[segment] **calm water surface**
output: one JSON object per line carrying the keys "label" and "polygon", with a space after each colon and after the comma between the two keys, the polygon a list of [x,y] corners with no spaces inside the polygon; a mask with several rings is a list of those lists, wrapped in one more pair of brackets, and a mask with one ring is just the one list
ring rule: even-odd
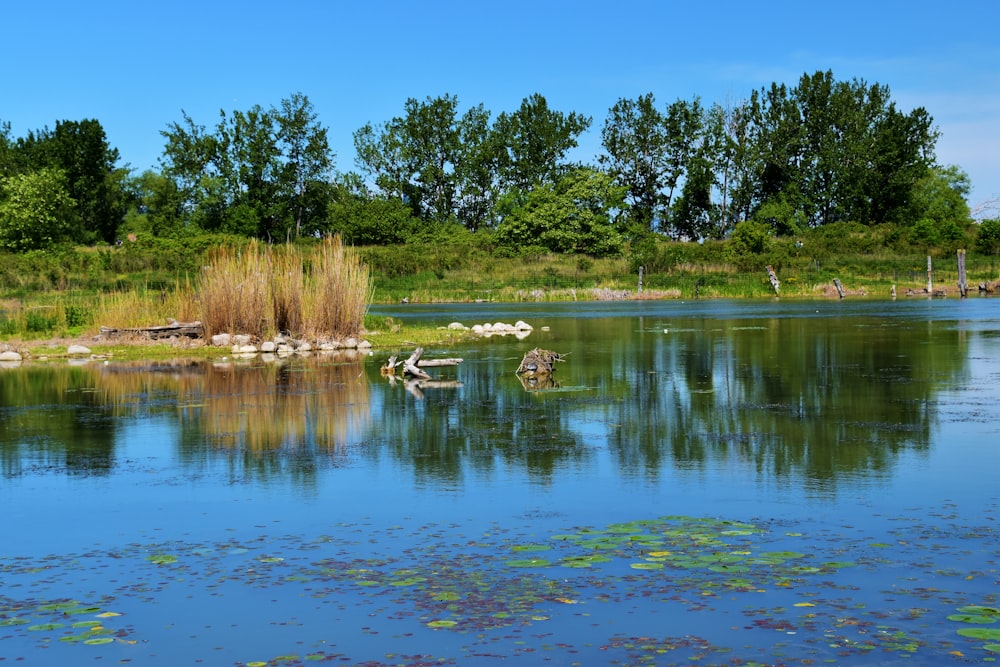
{"label": "calm water surface", "polygon": [[[981,662],[1000,656],[998,477],[1000,469],[1000,301],[975,299],[883,302],[644,302],[381,307],[373,315],[440,324],[527,321],[536,328],[524,340],[497,336],[424,353],[465,359],[457,368],[429,369],[437,381],[418,386],[379,375],[389,350],[361,359],[341,355],[215,362],[36,364],[0,370],[0,658],[21,664],[238,664],[491,665],[504,658],[520,664],[847,664]],[[537,346],[565,354],[550,383],[527,384],[514,373],[524,353]]]}

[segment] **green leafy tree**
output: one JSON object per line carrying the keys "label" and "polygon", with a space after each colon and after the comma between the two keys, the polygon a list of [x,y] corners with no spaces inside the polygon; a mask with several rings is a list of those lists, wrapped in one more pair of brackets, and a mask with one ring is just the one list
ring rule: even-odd
{"label": "green leafy tree", "polygon": [[576,168],[569,171],[555,182],[542,184],[525,193],[515,192],[508,194],[500,205],[506,212],[496,231],[496,243],[512,251],[538,246],[557,253],[579,253],[597,256],[615,255],[622,251],[624,240],[613,219],[614,213],[620,210],[624,202],[625,188],[617,185],[608,174],[589,168]]}
{"label": "green leafy tree", "polygon": [[511,113],[504,112],[498,115],[493,130],[496,134],[493,144],[499,151],[499,177],[502,191],[528,191],[537,184],[554,183],[565,166],[567,153],[578,145],[578,137],[590,127],[592,118],[573,112],[568,114],[550,109],[544,96],[536,93],[523,100],[519,108]]}
{"label": "green leafy tree", "polygon": [[988,219],[983,221],[979,224],[977,242],[977,249],[981,252],[988,255],[995,255],[1000,254],[1000,219]]}
{"label": "green leafy tree", "polygon": [[354,134],[359,167],[375,178],[375,183],[386,195],[397,197],[410,205],[415,215],[423,219],[444,222],[455,218],[455,204],[458,197],[461,144],[461,134],[458,124],[458,98],[450,95],[419,101],[411,97],[404,105],[405,115],[393,118],[377,130],[368,123]]}
{"label": "green leafy tree", "polygon": [[282,100],[278,109],[273,111],[277,125],[277,143],[282,159],[280,181],[287,208],[294,222],[294,236],[301,236],[304,229],[314,229],[320,222],[324,214],[323,197],[317,197],[317,190],[323,191],[330,180],[335,157],[329,146],[327,129],[319,123],[317,114],[308,98],[301,93],[295,93],[289,98]]}
{"label": "green leafy tree", "polygon": [[9,176],[16,172],[16,152],[15,148],[16,144],[11,133],[11,124],[8,122],[0,121],[0,178]]}
{"label": "green leafy tree", "polygon": [[955,165],[933,167],[915,183],[910,201],[911,210],[909,216],[916,219],[927,218],[933,220],[940,226],[949,225],[961,228],[968,226],[971,221],[971,215],[968,199],[971,189],[971,182],[967,173]]}
{"label": "green leafy tree", "polygon": [[147,170],[132,179],[129,187],[135,204],[126,217],[119,232],[146,233],[159,237],[174,237],[182,235],[185,231],[185,218],[183,214],[184,198],[177,184],[173,179],[153,170]]}
{"label": "green leafy tree", "polygon": [[76,215],[76,203],[69,193],[66,175],[58,169],[44,168],[36,171],[9,176],[0,180],[0,246],[13,251],[40,250],[70,239],[73,221]]}
{"label": "green leafy tree", "polygon": [[345,242],[354,245],[390,245],[404,243],[422,226],[421,221],[413,217],[411,209],[398,198],[380,197],[368,191],[358,174],[349,173],[339,177],[332,187],[328,212],[329,223],[324,232],[339,233]]}
{"label": "green leafy tree", "polygon": [[161,163],[164,174],[175,180],[184,200],[185,226],[259,237],[270,240],[285,240],[317,226],[325,210],[321,196],[329,180],[334,158],[327,143],[327,130],[319,124],[308,97],[298,93],[267,110],[258,104],[245,111],[220,112],[220,120],[213,132],[197,124],[185,113],[182,123],[174,123],[161,133],[167,141]]}
{"label": "green leafy tree", "polygon": [[12,173],[27,173],[43,169],[55,169],[64,173],[66,190],[76,203],[74,217],[69,221],[70,235],[74,241],[89,243],[99,240],[112,241],[128,207],[126,182],[128,170],[118,167],[118,151],[109,145],[103,128],[98,120],[89,119],[81,121],[57,121],[54,131],[47,128],[18,139],[13,151],[17,156],[10,161]]}
{"label": "green leafy tree", "polygon": [[656,108],[655,99],[651,92],[634,100],[621,98],[611,109],[602,129],[602,143],[605,153],[599,157],[600,162],[627,191],[627,199],[631,218],[642,230],[652,231],[657,220],[663,217],[664,188],[668,166],[667,141],[664,115]]}

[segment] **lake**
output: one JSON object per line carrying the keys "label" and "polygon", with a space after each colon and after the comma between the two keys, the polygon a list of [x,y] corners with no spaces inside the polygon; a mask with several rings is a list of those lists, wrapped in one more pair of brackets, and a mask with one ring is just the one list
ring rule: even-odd
{"label": "lake", "polygon": [[[769,665],[983,662],[1000,657],[1000,416],[1000,301],[983,300],[723,301],[373,306],[374,317],[436,324],[526,321],[535,328],[527,337],[495,336],[425,351],[424,358],[461,357],[460,366],[427,369],[435,381],[420,385],[382,377],[380,367],[394,350],[292,357],[132,363],[105,361],[35,363],[0,369],[0,662],[34,665],[84,664],[387,665],[616,665]],[[531,383],[515,374],[524,354],[537,346],[563,355],[551,378]]]}

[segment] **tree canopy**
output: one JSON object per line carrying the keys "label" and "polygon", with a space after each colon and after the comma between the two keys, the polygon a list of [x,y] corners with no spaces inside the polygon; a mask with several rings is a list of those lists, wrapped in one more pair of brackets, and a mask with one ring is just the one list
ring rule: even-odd
{"label": "tree canopy", "polygon": [[[455,95],[407,99],[398,116],[354,130],[357,172],[337,172],[327,133],[307,96],[297,92],[275,106],[221,111],[211,126],[184,113],[161,132],[165,143],[158,169],[130,175],[97,120],[67,121],[15,138],[9,124],[0,122],[0,223],[6,248],[22,248],[59,242],[110,242],[127,230],[169,237],[200,232],[223,232],[277,241],[338,231],[355,243],[393,244],[429,230],[463,228],[492,235],[499,247],[544,247],[556,252],[615,253],[627,242],[656,232],[681,240],[727,239],[741,223],[753,222],[780,236],[835,223],[896,224],[911,228],[922,244],[950,238],[968,224],[968,177],[957,167],[936,164],[934,152],[938,134],[925,108],[900,111],[885,84],[836,80],[830,71],[816,71],[791,85],[777,82],[750,92],[746,99],[706,105],[698,98],[659,103],[651,92],[612,104],[600,130],[602,152],[588,165],[570,159],[593,120],[576,112],[553,109],[539,92],[525,97],[518,108],[494,114],[479,104],[464,107]],[[25,237],[32,224],[45,228]]]}

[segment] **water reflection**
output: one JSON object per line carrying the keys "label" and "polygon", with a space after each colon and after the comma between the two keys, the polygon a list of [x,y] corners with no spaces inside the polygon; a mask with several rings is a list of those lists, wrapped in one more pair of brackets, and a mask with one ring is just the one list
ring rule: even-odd
{"label": "water reflection", "polygon": [[113,468],[130,426],[136,423],[151,424],[149,447],[173,443],[179,459],[193,465],[218,454],[240,463],[244,473],[259,469],[262,473],[295,460],[302,469],[316,456],[342,455],[348,443],[355,441],[369,422],[371,412],[368,383],[361,358],[341,356],[306,362],[265,362],[261,360],[210,363],[193,361],[36,366],[0,373],[0,397],[5,415],[0,432],[0,462],[5,476],[21,475],[41,468],[75,474],[105,474]]}
{"label": "water reflection", "polygon": [[[941,391],[965,382],[969,375],[969,328],[947,322],[865,316],[833,318],[787,317],[744,319],[672,315],[563,319],[529,341],[482,339],[461,351],[466,361],[457,369],[439,369],[434,381],[412,385],[379,377],[379,361],[347,358],[265,362],[30,366],[0,371],[0,461],[5,477],[40,471],[106,475],[117,465],[125,425],[148,424],[152,440],[170,444],[180,463],[193,469],[221,459],[236,475],[307,477],[317,462],[367,461],[372,467],[391,459],[421,484],[452,488],[498,474],[518,475],[547,486],[562,472],[592,473],[607,459],[624,475],[656,478],[672,474],[708,475],[721,469],[738,470],[755,479],[833,493],[843,478],[876,480],[892,475],[903,453],[923,454],[931,445]],[[540,344],[566,355],[548,386],[525,386],[514,372],[525,351]]]}

